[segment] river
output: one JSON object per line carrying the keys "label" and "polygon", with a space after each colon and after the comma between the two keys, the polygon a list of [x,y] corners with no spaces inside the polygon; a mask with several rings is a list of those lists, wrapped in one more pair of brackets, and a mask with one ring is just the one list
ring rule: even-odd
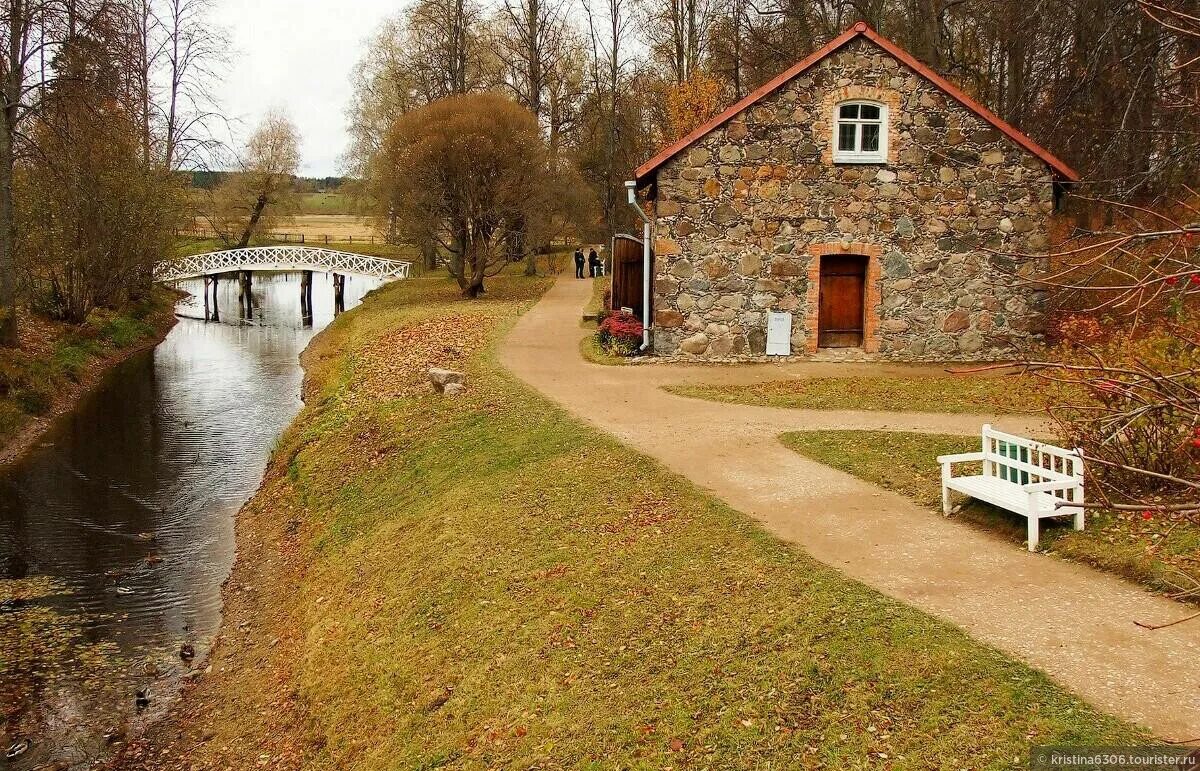
{"label": "river", "polygon": [[[302,374],[298,357],[315,333],[334,318],[332,276],[314,275],[312,326],[301,322],[298,274],[255,274],[253,321],[242,319],[236,281],[222,281],[219,288],[220,322],[204,322],[202,281],[181,282],[179,287],[194,294],[176,308],[181,320],[160,345],[119,365],[23,459],[0,472],[0,769],[20,771],[54,763],[59,768],[85,768],[114,744],[163,714],[188,671],[201,666],[221,617],[221,586],[233,565],[235,514],[257,489],[276,439],[299,411]],[[378,282],[350,276],[344,291],[350,308]],[[8,761],[4,750],[26,748]]]}

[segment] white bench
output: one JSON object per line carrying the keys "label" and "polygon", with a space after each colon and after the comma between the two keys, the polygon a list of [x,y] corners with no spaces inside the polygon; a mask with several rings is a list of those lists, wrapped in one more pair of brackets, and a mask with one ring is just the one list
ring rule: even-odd
{"label": "white bench", "polygon": [[[937,460],[942,468],[942,503],[945,514],[951,513],[951,492],[955,491],[1026,517],[1028,530],[1028,550],[1035,551],[1038,544],[1040,518],[1074,516],[1074,530],[1084,530],[1085,508],[1063,503],[1084,503],[1084,468],[1081,453],[994,430],[989,424],[982,427],[982,452],[940,456]],[[966,462],[982,462],[982,474],[954,477],[953,465]]]}

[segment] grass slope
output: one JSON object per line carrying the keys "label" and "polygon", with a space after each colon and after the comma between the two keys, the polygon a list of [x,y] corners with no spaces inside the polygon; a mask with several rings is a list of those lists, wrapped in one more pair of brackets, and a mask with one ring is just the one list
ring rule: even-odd
{"label": "grass slope", "polygon": [[668,387],[670,392],[683,396],[732,403],[803,409],[852,409],[865,410],[995,414],[1028,412],[1034,410],[1028,399],[1028,389],[1021,387],[1016,377],[928,376],[923,377],[836,377],[772,381],[749,385],[687,385]]}
{"label": "grass slope", "polygon": [[77,325],[52,321],[35,314],[22,312],[19,324],[21,338],[20,345],[0,358],[0,452],[30,422],[61,408],[82,390],[87,379],[126,355],[128,351],[162,334],[173,322],[174,293],[156,288],[149,299],[119,312],[95,310],[84,323]]}
{"label": "grass slope", "polygon": [[[500,370],[491,347],[548,282],[507,276],[492,282],[487,300],[467,304],[444,278],[390,284],[324,332],[305,356],[309,372],[307,407],[276,452],[268,490],[250,504],[258,517],[302,524],[303,579],[274,603],[301,617],[295,692],[310,725],[308,768],[567,767],[864,768],[884,761],[894,768],[1009,768],[1025,757],[1030,742],[1115,743],[1139,739],[1139,732],[1097,712],[1043,676],[970,639],[959,630],[856,584],[768,536],[755,523],[660,467],[565,414]],[[423,375],[430,363],[467,370],[469,390],[453,400],[433,395]],[[237,698],[255,697],[255,686],[242,682]],[[259,730],[250,720],[237,730]]]}
{"label": "grass slope", "polygon": [[[1190,591],[1195,598],[1197,585],[1189,576],[1200,577],[1200,526],[1183,515],[1163,515],[1146,520],[1136,513],[1089,512],[1087,527],[1082,533],[1071,530],[1069,519],[1043,521],[1040,548],[1117,574],[1169,594]],[[790,433],[781,437],[787,446],[815,460],[910,497],[941,513],[940,467],[935,462],[936,456],[979,450],[979,440],[968,437],[877,431],[825,431]],[[956,516],[991,530],[1018,544],[1026,539],[1025,518],[986,504],[970,501]],[[965,463],[957,473],[980,473]]]}

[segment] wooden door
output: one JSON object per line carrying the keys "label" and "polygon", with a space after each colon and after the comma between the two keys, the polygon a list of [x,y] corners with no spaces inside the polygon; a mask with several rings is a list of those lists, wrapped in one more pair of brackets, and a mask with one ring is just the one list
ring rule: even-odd
{"label": "wooden door", "polygon": [[629,307],[640,320],[645,320],[643,306],[643,249],[641,241],[628,236],[619,235],[614,239],[613,252],[612,310],[619,310],[623,307]]}
{"label": "wooden door", "polygon": [[818,332],[818,343],[820,347],[831,348],[862,347],[864,338],[866,258],[858,255],[828,255],[821,257]]}

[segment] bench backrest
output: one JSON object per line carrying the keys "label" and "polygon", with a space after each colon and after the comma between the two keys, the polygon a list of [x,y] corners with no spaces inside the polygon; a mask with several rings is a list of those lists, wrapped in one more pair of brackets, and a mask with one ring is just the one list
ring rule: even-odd
{"label": "bench backrest", "polygon": [[[1081,492],[1084,478],[1084,464],[1078,451],[1063,448],[995,430],[989,425],[984,425],[982,432],[983,474],[1021,485],[1049,481],[1077,480]],[[1072,501],[1079,500],[1071,490],[1054,492],[1054,496]]]}

